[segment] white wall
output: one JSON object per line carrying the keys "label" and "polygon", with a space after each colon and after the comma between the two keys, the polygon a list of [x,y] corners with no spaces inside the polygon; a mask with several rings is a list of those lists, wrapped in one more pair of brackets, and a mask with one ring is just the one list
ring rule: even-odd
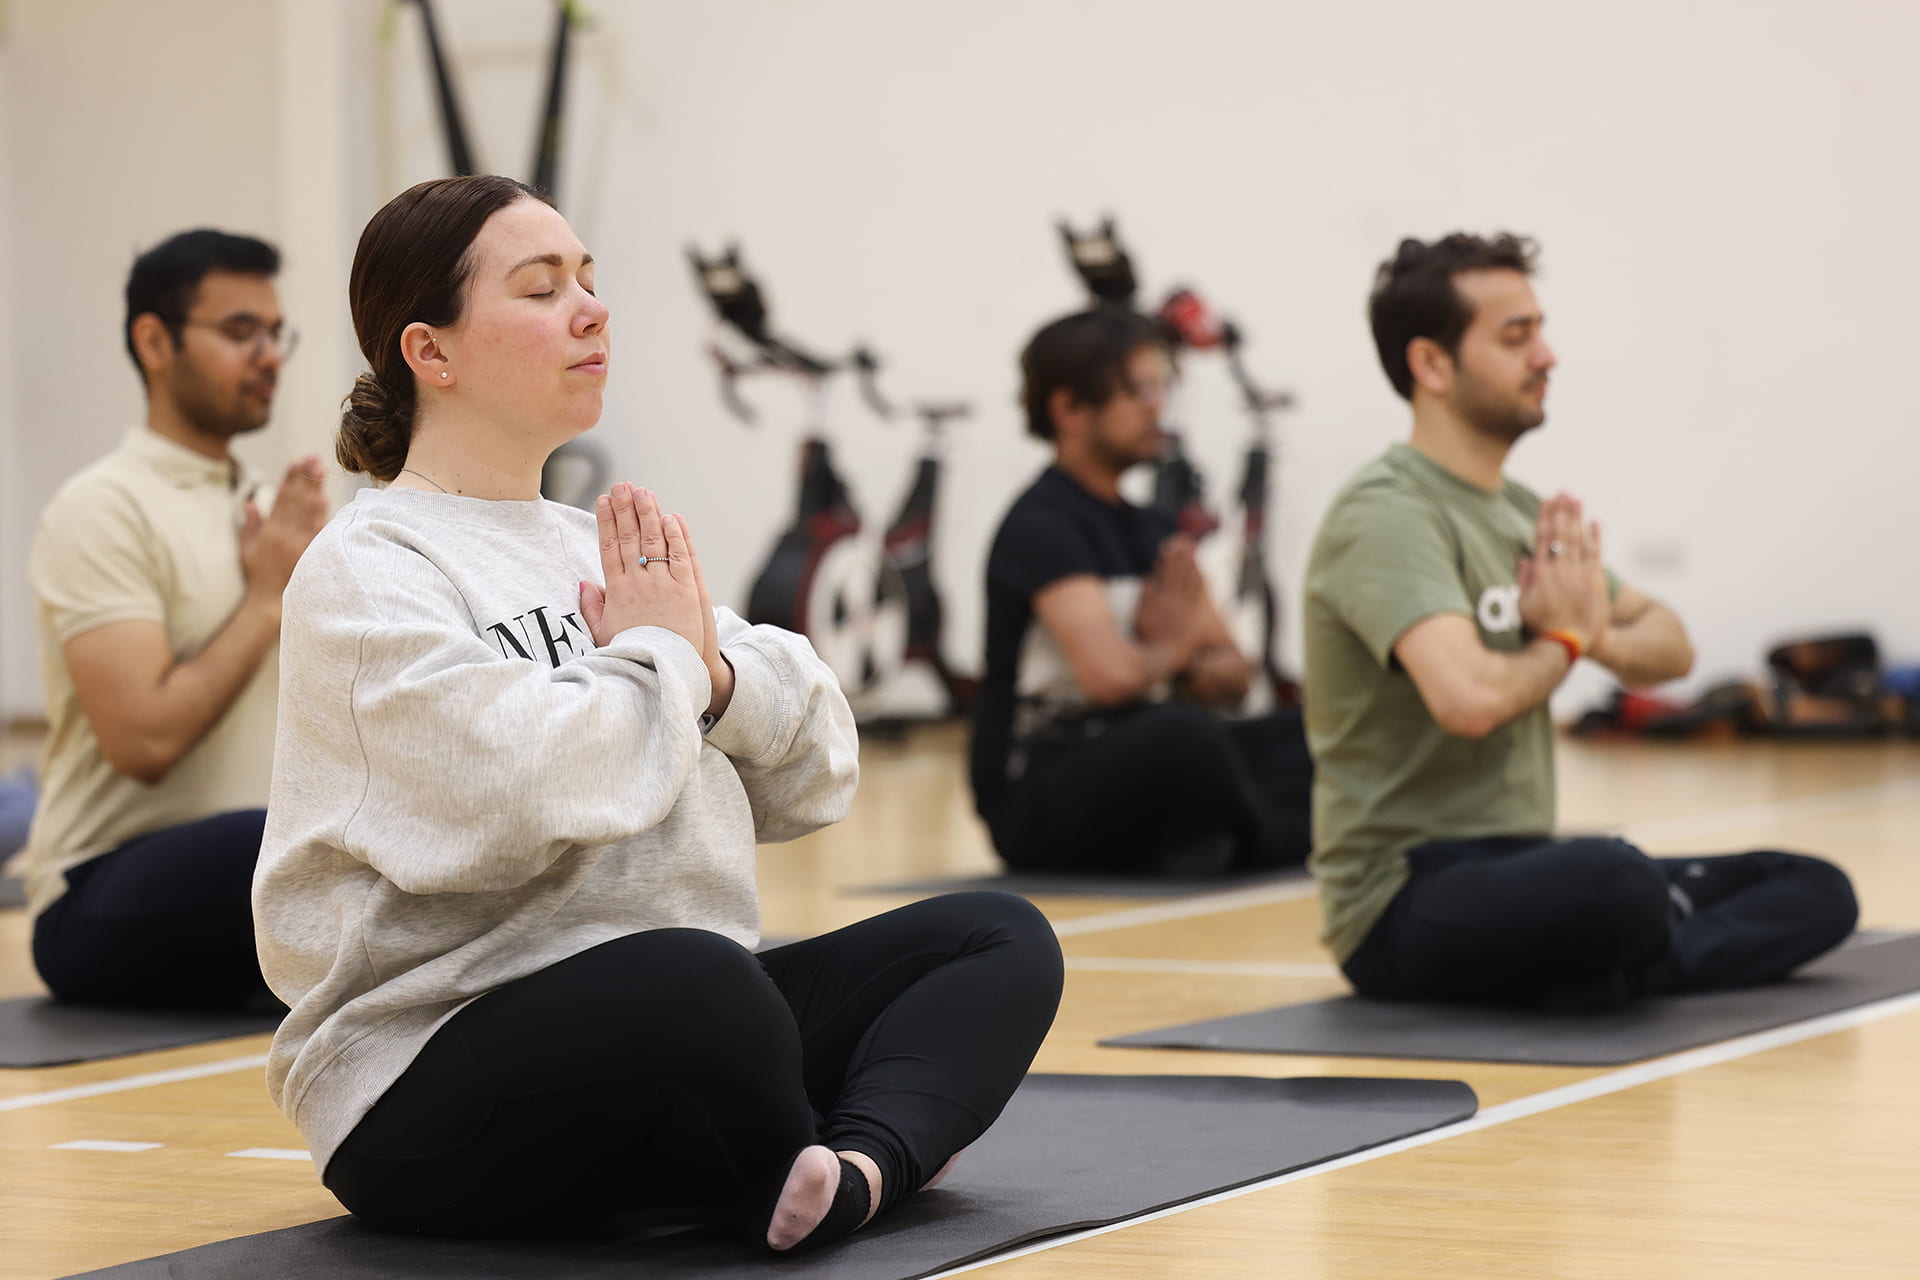
{"label": "white wall", "polygon": [[[687,508],[716,580],[738,598],[788,507],[797,406],[779,387],[756,388],[766,424],[750,431],[724,417],[698,350],[708,323],[680,250],[740,235],[785,327],[822,346],[869,336],[892,358],[886,382],[896,397],[971,395],[983,412],[957,439],[940,543],[958,653],[978,656],[980,560],[1002,509],[1043,458],[1018,432],[1013,353],[1037,324],[1078,301],[1050,224],[1117,212],[1153,295],[1186,279],[1243,320],[1257,372],[1298,389],[1303,407],[1286,432],[1275,550],[1291,591],[1323,506],[1346,474],[1405,430],[1405,413],[1377,370],[1362,312],[1373,268],[1402,235],[1511,226],[1544,242],[1543,294],[1562,361],[1548,429],[1522,446],[1514,471],[1540,486],[1578,491],[1607,523],[1614,560],[1630,578],[1682,608],[1700,644],[1702,677],[1751,670],[1770,637],[1830,626],[1871,624],[1895,653],[1920,654],[1920,596],[1899,589],[1901,512],[1919,457],[1906,366],[1919,268],[1906,247],[1919,210],[1920,84],[1908,73],[1920,8],[1897,2],[1520,3],[1285,5],[1234,2],[1081,4],[988,0],[964,6],[739,0],[690,6],[604,4],[583,48],[562,204],[601,259],[600,286],[616,311],[616,372],[601,433],[627,473]],[[519,172],[537,95],[546,13],[502,0],[456,0],[444,9],[500,164]],[[877,424],[851,404],[837,442],[869,515],[886,515],[908,476],[909,431]],[[432,174],[441,163],[417,53],[403,41],[394,51],[393,186]],[[1222,492],[1236,471],[1241,429],[1220,368],[1197,367],[1198,450]]]}
{"label": "white wall", "polygon": [[[738,601],[789,506],[799,405],[778,386],[749,389],[767,412],[751,431],[725,417],[700,352],[709,324],[681,251],[740,235],[786,329],[824,347],[869,337],[891,358],[886,384],[896,398],[972,396],[982,415],[957,433],[939,539],[956,657],[978,658],[980,560],[1002,509],[1044,458],[1018,431],[1013,354],[1036,325],[1078,303],[1051,222],[1117,212],[1152,295],[1189,280],[1243,321],[1255,371],[1298,390],[1303,408],[1286,429],[1274,550],[1291,591],[1323,505],[1349,471],[1404,431],[1405,413],[1376,369],[1362,310],[1373,267],[1401,235],[1511,226],[1543,240],[1549,331],[1562,356],[1548,427],[1516,455],[1516,475],[1582,494],[1607,523],[1613,558],[1628,577],[1683,609],[1701,646],[1703,676],[1751,670],[1771,637],[1834,625],[1872,625],[1896,654],[1920,654],[1920,597],[1909,591],[1903,513],[1919,455],[1905,366],[1920,267],[1905,247],[1920,218],[1920,84],[1909,72],[1920,9],[1898,0],[1540,3],[1361,0],[1345,5],[980,0],[965,6],[739,0],[673,5],[605,0],[579,46],[561,204],[601,261],[600,288],[615,310],[615,373],[600,434],[627,475],[687,510],[718,590]],[[271,153],[298,98],[274,85],[274,9],[237,0],[159,6],[18,0],[9,3],[18,434],[27,451],[8,511],[99,450],[138,403],[117,351],[116,293],[133,248],[195,220],[285,230],[297,165]],[[345,182],[335,233],[349,241],[378,200],[445,168],[411,14],[385,49],[368,6],[343,20]],[[525,175],[551,12],[533,0],[440,0],[486,159]],[[876,423],[848,399],[837,445],[870,517],[889,514],[911,466],[910,430]],[[1220,369],[1196,369],[1197,450],[1223,492],[1235,470],[1241,431]],[[205,77],[161,73],[194,48],[194,25],[264,53],[209,61]],[[345,383],[300,392],[321,433]]]}
{"label": "white wall", "polygon": [[136,254],[179,230],[204,225],[263,236],[283,248],[282,302],[291,322],[306,331],[301,352],[286,370],[270,430],[243,442],[238,451],[261,472],[275,473],[294,455],[326,448],[349,363],[343,285],[350,244],[343,208],[367,182],[340,159],[351,153],[345,131],[355,108],[346,100],[373,72],[344,73],[347,32],[357,31],[356,48],[372,39],[378,0],[344,0],[326,5],[252,0],[7,0],[0,50],[0,348],[0,423],[9,450],[0,469],[0,715],[30,715],[40,711],[35,636],[23,562],[40,506],[64,478],[109,449],[143,413],[144,398],[121,341],[125,273]]}

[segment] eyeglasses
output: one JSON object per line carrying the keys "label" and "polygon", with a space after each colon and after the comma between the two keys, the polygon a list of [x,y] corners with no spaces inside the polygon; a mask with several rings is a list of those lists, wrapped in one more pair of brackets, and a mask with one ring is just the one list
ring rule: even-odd
{"label": "eyeglasses", "polygon": [[1169,382],[1157,380],[1147,380],[1135,381],[1127,380],[1122,383],[1123,388],[1135,398],[1147,403],[1164,404],[1167,400],[1171,390]]}
{"label": "eyeglasses", "polygon": [[245,349],[250,360],[259,360],[272,345],[282,362],[290,359],[298,345],[299,331],[277,322],[270,324],[258,317],[248,314],[237,314],[216,321],[189,319],[183,322],[184,326],[205,328],[218,333],[236,346]]}

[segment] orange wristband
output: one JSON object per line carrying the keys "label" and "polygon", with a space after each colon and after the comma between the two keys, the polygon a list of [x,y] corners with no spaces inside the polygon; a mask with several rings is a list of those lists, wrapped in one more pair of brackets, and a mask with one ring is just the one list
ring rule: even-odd
{"label": "orange wristband", "polygon": [[1568,631],[1556,629],[1538,633],[1536,638],[1546,640],[1560,645],[1566,650],[1570,667],[1576,664],[1583,657],[1584,647],[1578,637]]}

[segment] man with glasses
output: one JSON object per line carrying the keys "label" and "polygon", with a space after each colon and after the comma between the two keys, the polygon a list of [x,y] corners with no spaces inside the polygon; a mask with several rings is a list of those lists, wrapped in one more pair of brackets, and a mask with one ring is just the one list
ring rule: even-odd
{"label": "man with glasses", "polygon": [[177,235],[136,259],[126,287],[125,343],[146,391],[147,418],[110,454],[71,478],[51,499],[34,540],[28,568],[37,599],[49,727],[43,771],[44,797],[24,853],[36,967],[57,998],[122,1005],[242,1006],[264,994],[254,949],[248,889],[261,838],[274,739],[281,594],[297,560],[327,517],[323,467],[314,456],[293,463],[264,515],[230,441],[266,426],[279,371],[295,344],[276,300],[278,252],[257,239],[200,229]]}
{"label": "man with glasses", "polygon": [[1021,356],[1027,429],[1054,449],[1054,461],[1013,505],[996,536],[988,562],[986,665],[974,716],[970,771],[977,806],[1007,864],[1028,871],[1208,874],[1301,862],[1308,852],[1311,769],[1297,710],[1233,723],[1220,716],[1247,693],[1251,671],[1209,596],[1188,538],[1177,534],[1171,518],[1125,501],[1119,490],[1124,473],[1159,456],[1162,440],[1160,418],[1172,369],[1154,322],[1129,310],[1104,305],[1059,319],[1038,331]]}

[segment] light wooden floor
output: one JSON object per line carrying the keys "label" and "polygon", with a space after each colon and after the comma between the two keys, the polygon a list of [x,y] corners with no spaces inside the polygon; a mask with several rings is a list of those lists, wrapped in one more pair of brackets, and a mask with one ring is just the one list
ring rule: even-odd
{"label": "light wooden floor", "polygon": [[[1316,943],[1316,905],[1290,887],[1155,901],[1066,898],[1044,901],[1070,959],[1065,1002],[1037,1069],[1121,1073],[1439,1076],[1467,1080],[1483,1101],[1478,1126],[1396,1152],[1004,1261],[986,1269],[1007,1280],[1071,1277],[1566,1277],[1920,1277],[1920,1001],[1897,1002],[1841,1029],[1812,1028],[1616,1071],[1098,1049],[1103,1035],[1321,996],[1343,989]],[[245,1148],[298,1149],[302,1140],[266,1101],[258,1063],[260,1038],[54,1070],[0,1073],[0,1277],[50,1277],[339,1213],[305,1161],[232,1157]],[[1655,852],[1723,851],[1765,845],[1825,852],[1856,876],[1867,926],[1920,926],[1920,744],[1607,746],[1562,746],[1563,828],[1623,830]],[[904,900],[841,896],[835,887],[926,872],[988,870],[992,858],[967,806],[958,735],[933,728],[900,745],[869,745],[862,794],[846,824],[793,845],[764,850],[762,877],[768,934],[800,935],[839,926]],[[0,912],[0,995],[35,991],[22,915]],[[86,1138],[164,1144],[140,1153],[53,1149]],[[0,765],[25,749],[18,739],[0,743]]]}

